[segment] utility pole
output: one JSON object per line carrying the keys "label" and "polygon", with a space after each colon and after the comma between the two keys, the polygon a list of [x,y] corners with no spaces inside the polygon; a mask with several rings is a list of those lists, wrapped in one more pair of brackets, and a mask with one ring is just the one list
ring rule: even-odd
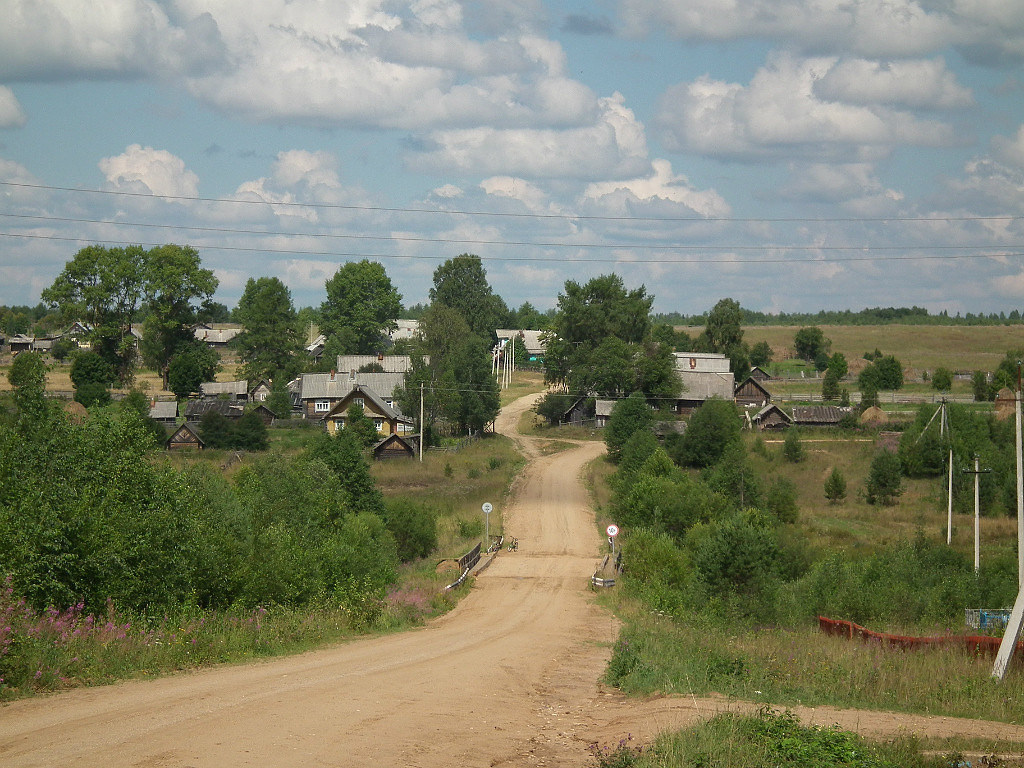
{"label": "utility pole", "polygon": [[420,428],[419,451],[419,460],[422,464],[423,458],[423,445],[425,437],[424,418],[424,384],[421,380],[420,389]]}
{"label": "utility pole", "polygon": [[964,474],[973,474],[975,486],[974,491],[975,510],[974,531],[974,569],[976,573],[980,570],[980,504],[979,481],[980,475],[992,472],[989,468],[983,470],[979,469],[979,457],[975,453],[974,460],[974,470],[962,470]]}
{"label": "utility pole", "polygon": [[1018,361],[1017,390],[1015,394],[1015,425],[1016,481],[1017,503],[1018,562],[1018,579],[1019,589],[1024,589],[1024,458],[1022,458],[1022,434],[1021,375],[1022,361]]}

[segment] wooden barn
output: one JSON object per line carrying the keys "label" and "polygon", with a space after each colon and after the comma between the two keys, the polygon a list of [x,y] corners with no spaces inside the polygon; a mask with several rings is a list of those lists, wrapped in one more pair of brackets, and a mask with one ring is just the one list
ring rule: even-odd
{"label": "wooden barn", "polygon": [[417,451],[419,436],[415,435],[402,436],[397,434],[392,434],[377,443],[372,448],[372,454],[375,460],[380,460],[400,458],[415,458]]}
{"label": "wooden barn", "polygon": [[749,376],[735,388],[734,395],[736,404],[741,407],[748,406],[754,406],[763,407],[771,402],[771,394],[763,384],[752,376]]}
{"label": "wooden barn", "polygon": [[787,428],[793,424],[793,418],[787,413],[775,404],[767,404],[753,416],[751,418],[751,425],[754,429],[763,430],[775,430]]}
{"label": "wooden barn", "polygon": [[165,442],[165,446],[167,450],[202,450],[206,445],[199,435],[198,425],[193,422],[186,422],[172,431]]}

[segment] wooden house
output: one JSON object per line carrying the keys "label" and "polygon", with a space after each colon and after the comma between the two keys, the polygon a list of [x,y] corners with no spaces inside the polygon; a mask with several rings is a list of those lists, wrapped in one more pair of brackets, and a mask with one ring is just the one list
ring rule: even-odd
{"label": "wooden house", "polygon": [[234,338],[240,334],[244,329],[240,324],[224,323],[199,324],[194,330],[195,337],[211,348],[226,348]]}
{"label": "wooden house", "polygon": [[675,409],[678,413],[685,414],[691,413],[712,397],[728,400],[734,399],[735,383],[734,376],[730,369],[730,359],[722,354],[712,353],[678,352],[673,354],[675,359],[675,371],[683,385],[683,390],[676,402]]}
{"label": "wooden house", "polygon": [[152,400],[150,406],[149,417],[163,424],[176,424],[178,413],[178,404],[176,400]]}
{"label": "wooden house", "polygon": [[416,458],[419,439],[417,435],[408,435],[390,434],[372,447],[372,454],[375,460],[379,460],[399,458]]}
{"label": "wooden house", "polygon": [[772,430],[783,429],[792,425],[794,421],[792,416],[776,405],[769,403],[760,409],[755,415],[751,417],[751,424],[752,428],[760,430]]}
{"label": "wooden house", "polygon": [[211,398],[224,396],[234,400],[247,401],[249,398],[249,393],[248,382],[244,380],[238,380],[226,382],[203,382],[200,386],[200,391],[203,398]]}
{"label": "wooden house", "polygon": [[759,366],[755,366],[751,368],[750,377],[760,382],[770,381],[774,378],[769,373]]}
{"label": "wooden house", "polygon": [[274,421],[278,418],[276,414],[265,405],[261,403],[251,410],[267,427],[272,425]]}
{"label": "wooden house", "polygon": [[186,406],[185,413],[186,421],[199,422],[208,412],[215,411],[230,419],[240,418],[244,413],[244,405],[238,401],[215,399],[202,399],[189,402]]}
{"label": "wooden house", "polygon": [[344,398],[338,401],[324,419],[327,431],[332,435],[345,427],[349,408],[356,403],[363,408],[364,415],[373,421],[378,433],[383,437],[395,434],[404,436],[413,433],[414,422],[390,406],[373,390],[357,383]]}
{"label": "wooden house", "polygon": [[839,425],[843,418],[853,412],[851,408],[836,406],[799,406],[792,409],[793,423],[799,426],[834,427]]}
{"label": "wooden house", "polygon": [[575,425],[578,426],[582,425],[592,417],[592,412],[593,402],[590,397],[577,397],[567,410],[563,414],[559,423]]}
{"label": "wooden house", "polygon": [[299,383],[297,397],[303,418],[323,419],[357,385],[370,389],[390,408],[395,408],[394,391],[404,385],[404,374],[396,372],[387,373],[358,373],[355,369],[345,373],[311,373],[303,374]]}
{"label": "wooden house", "polygon": [[738,406],[753,406],[762,407],[771,402],[771,394],[763,384],[752,376],[749,376],[734,389],[734,398]]}
{"label": "wooden house", "polygon": [[248,399],[252,402],[264,403],[269,398],[272,391],[272,386],[270,382],[265,379],[261,379],[256,385],[251,388],[248,393]]}
{"label": "wooden house", "polygon": [[206,446],[199,434],[198,424],[191,422],[185,422],[185,423],[173,429],[168,436],[165,442],[165,446],[167,450],[201,450]]}

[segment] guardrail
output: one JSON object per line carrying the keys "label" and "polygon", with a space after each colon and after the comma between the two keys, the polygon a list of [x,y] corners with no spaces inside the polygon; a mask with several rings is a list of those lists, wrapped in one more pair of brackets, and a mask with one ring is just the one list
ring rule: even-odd
{"label": "guardrail", "polygon": [[446,592],[461,585],[465,580],[472,569],[480,561],[481,545],[479,543],[471,550],[458,560],[461,574],[457,580],[444,588]]}
{"label": "guardrail", "polygon": [[[595,571],[591,579],[591,586],[594,590],[600,587],[613,587],[616,581],[614,577],[606,578],[597,575],[604,572],[608,566],[612,554],[606,554],[601,563]],[[616,554],[612,567],[613,573],[621,573],[621,560],[622,554],[620,549]]]}

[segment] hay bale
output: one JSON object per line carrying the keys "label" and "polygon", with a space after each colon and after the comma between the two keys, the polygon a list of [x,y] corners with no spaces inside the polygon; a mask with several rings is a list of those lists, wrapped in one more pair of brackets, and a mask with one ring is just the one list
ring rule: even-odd
{"label": "hay bale", "polygon": [[859,420],[862,425],[878,425],[888,423],[888,415],[879,407],[873,406],[866,409],[861,415]]}

